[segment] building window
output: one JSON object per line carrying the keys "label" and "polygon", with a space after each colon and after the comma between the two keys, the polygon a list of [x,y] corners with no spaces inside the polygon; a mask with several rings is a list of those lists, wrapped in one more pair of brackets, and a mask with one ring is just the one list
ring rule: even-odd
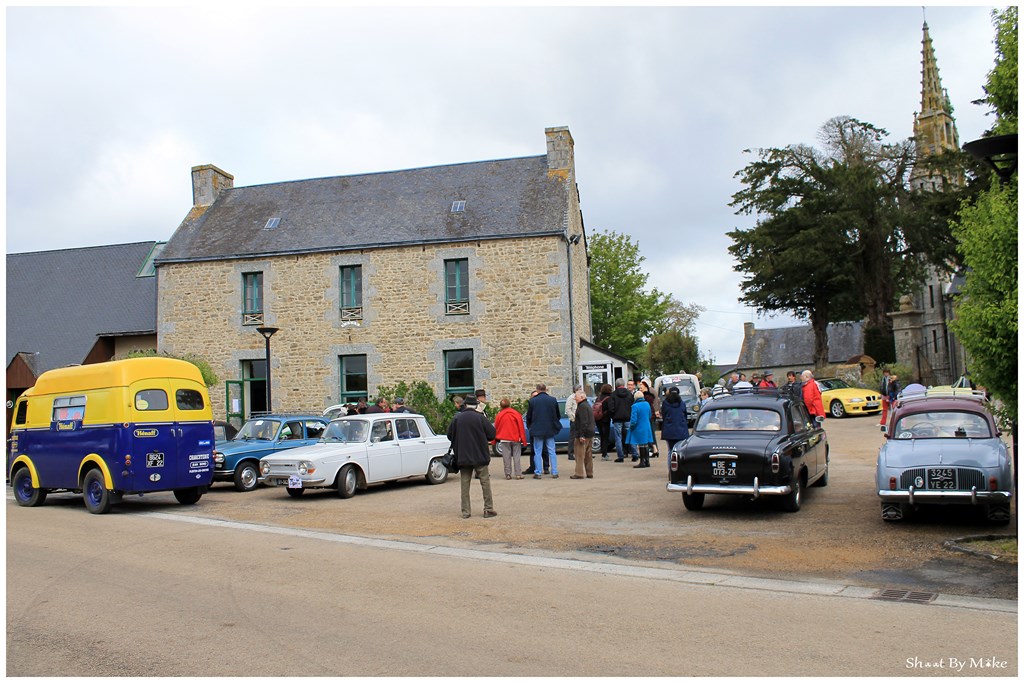
{"label": "building window", "polygon": [[469,294],[468,259],[445,260],[446,304],[446,315],[464,315],[469,314]]}
{"label": "building window", "polygon": [[263,293],[263,272],[254,272],[252,273],[243,273],[243,325],[260,325],[264,324]]}
{"label": "building window", "polygon": [[473,352],[470,348],[461,350],[452,350],[444,352],[446,394],[468,394],[474,392],[473,359]]}
{"label": "building window", "polygon": [[362,297],[362,279],[361,266],[342,266],[340,270],[340,312],[342,321],[351,321],[362,320],[363,316]]}
{"label": "building window", "polygon": [[354,403],[361,398],[368,399],[367,368],[366,355],[340,356],[340,403]]}
{"label": "building window", "polygon": [[928,288],[929,294],[929,307],[933,309],[935,305],[934,300],[934,286],[930,284]]}
{"label": "building window", "polygon": [[937,332],[936,330],[932,330],[933,344],[934,354],[939,352]]}

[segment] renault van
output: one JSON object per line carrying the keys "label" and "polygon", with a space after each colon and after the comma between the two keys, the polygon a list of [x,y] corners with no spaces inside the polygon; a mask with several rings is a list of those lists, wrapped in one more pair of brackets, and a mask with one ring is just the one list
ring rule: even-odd
{"label": "renault van", "polygon": [[89,513],[104,514],[125,495],[172,491],[180,504],[196,504],[212,481],[214,433],[208,393],[200,372],[193,364],[175,359],[154,356],[48,370],[15,403],[8,455],[8,474],[17,504],[30,508],[42,504],[50,492],[81,493]]}

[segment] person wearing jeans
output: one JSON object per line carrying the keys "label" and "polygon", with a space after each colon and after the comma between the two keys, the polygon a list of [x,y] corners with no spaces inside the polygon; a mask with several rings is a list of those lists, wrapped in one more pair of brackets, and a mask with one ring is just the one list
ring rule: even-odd
{"label": "person wearing jeans", "polygon": [[526,421],[533,446],[533,467],[535,479],[541,479],[543,468],[543,452],[547,453],[549,457],[550,473],[553,478],[558,478],[558,468],[555,447],[555,438],[561,428],[561,416],[558,407],[557,399],[547,393],[546,384],[538,383],[536,387],[536,394],[529,400]]}

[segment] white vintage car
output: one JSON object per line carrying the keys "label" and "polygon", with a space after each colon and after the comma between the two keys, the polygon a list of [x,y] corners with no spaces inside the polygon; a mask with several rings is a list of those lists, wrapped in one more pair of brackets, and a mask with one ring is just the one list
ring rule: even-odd
{"label": "white vintage car", "polygon": [[435,435],[422,415],[407,413],[380,413],[342,417],[331,421],[317,444],[268,455],[260,459],[261,482],[269,486],[285,486],[288,494],[296,498],[309,488],[336,488],[340,498],[351,498],[358,489],[364,489],[370,484],[424,475],[429,484],[440,484],[446,480],[448,473],[440,460],[450,447],[447,437]]}

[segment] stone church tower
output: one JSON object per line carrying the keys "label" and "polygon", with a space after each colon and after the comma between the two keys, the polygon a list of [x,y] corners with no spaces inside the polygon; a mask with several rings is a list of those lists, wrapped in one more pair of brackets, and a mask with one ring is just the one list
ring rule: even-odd
{"label": "stone church tower", "polygon": [[[923,288],[901,300],[900,312],[892,313],[898,363],[912,367],[918,380],[927,385],[949,384],[965,371],[964,350],[948,328],[947,321],[953,317],[952,305],[958,279],[952,271],[929,267]],[[923,23],[921,109],[914,115],[914,137],[918,158],[910,177],[911,188],[916,191],[941,191],[949,184],[955,185],[962,182],[962,177],[948,177],[929,165],[929,158],[961,147],[948,94],[942,87],[935,53],[927,22]]]}

